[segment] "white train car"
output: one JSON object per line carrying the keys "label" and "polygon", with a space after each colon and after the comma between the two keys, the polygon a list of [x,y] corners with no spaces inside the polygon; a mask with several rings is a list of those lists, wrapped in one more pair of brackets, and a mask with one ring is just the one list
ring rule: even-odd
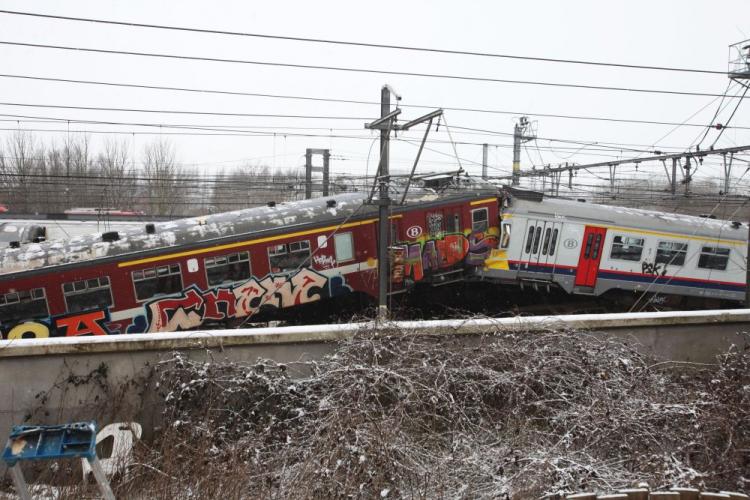
{"label": "white train car", "polygon": [[485,267],[476,270],[480,279],[547,289],[554,285],[571,294],[602,295],[633,297],[642,292],[658,294],[664,298],[695,297],[735,301],[745,301],[748,225],[736,222],[619,207],[592,204],[584,202],[544,197],[537,193],[517,192],[504,198],[499,246],[487,261]]}

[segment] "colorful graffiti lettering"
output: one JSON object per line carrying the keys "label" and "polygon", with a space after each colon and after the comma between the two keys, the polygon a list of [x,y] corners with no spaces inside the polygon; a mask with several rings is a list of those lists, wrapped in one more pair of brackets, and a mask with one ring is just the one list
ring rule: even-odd
{"label": "colorful graffiti lettering", "polygon": [[[251,317],[264,308],[287,308],[350,292],[340,276],[329,278],[308,268],[303,268],[291,276],[283,275],[269,275],[260,280],[253,277],[239,284],[202,291],[194,286],[187,289],[178,297],[167,297],[150,302],[146,306],[146,321],[139,323],[145,332],[167,332],[197,328],[207,321],[218,321]],[[127,332],[135,333],[137,329],[130,327]]]}
{"label": "colorful graffiti lettering", "polygon": [[107,326],[110,320],[109,313],[105,308],[80,312],[70,313],[52,317],[47,320],[26,321],[6,329],[3,333],[3,338],[8,340],[34,338],[62,337],[92,335],[106,335],[114,333]]}
{"label": "colorful graffiti lettering", "polygon": [[416,281],[421,281],[431,272],[449,268],[464,264],[470,266],[481,266],[492,250],[498,243],[497,234],[489,233],[473,233],[467,236],[461,233],[453,234],[448,234],[439,239],[431,239],[421,242],[399,245],[391,247],[391,259],[392,265],[391,278],[396,283],[401,283],[406,277]]}
{"label": "colorful graffiti lettering", "polygon": [[103,335],[110,334],[105,324],[109,321],[109,315],[107,310],[103,309],[88,311],[81,313],[73,313],[60,316],[54,318],[53,323],[57,332],[59,332],[59,336]]}

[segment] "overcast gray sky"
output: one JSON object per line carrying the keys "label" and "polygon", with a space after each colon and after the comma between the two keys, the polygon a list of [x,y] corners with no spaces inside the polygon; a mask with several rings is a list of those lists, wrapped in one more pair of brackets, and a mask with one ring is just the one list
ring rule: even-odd
{"label": "overcast gray sky", "polygon": [[[0,9],[245,32],[631,64],[678,67],[726,71],[729,45],[750,37],[750,4],[746,1],[611,1],[457,2],[453,1],[369,2],[336,1],[206,2],[1,0]],[[102,54],[0,45],[1,73],[111,82],[328,98],[378,101],[381,84],[390,83],[403,97],[403,104],[510,111],[506,114],[447,111],[446,116],[454,141],[475,143],[456,146],[464,169],[479,174],[483,141],[490,144],[491,175],[510,172],[512,138],[506,135],[481,135],[457,127],[510,133],[521,112],[532,117],[539,137],[633,145],[634,149],[682,150],[695,143],[702,130],[695,128],[539,117],[534,114],[558,114],[674,122],[700,123],[709,123],[720,101],[712,97],[639,93],[318,70]],[[0,78],[0,102],[253,114],[283,114],[348,117],[344,119],[303,119],[71,110],[0,105],[0,114],[38,117],[206,127],[225,126],[272,133],[276,136],[169,135],[178,130],[162,127],[161,133],[175,144],[179,161],[211,174],[249,161],[279,167],[301,167],[305,148],[331,148],[334,173],[373,173],[378,153],[374,133],[363,129],[365,119],[379,115],[379,106],[121,88]],[[726,76],[426,53],[113,26],[0,14],[0,41],[287,63],[336,66],[494,78],[723,94],[729,82]],[[588,148],[543,139],[529,143],[522,156],[523,165],[569,162],[583,163],[632,156],[634,152]],[[70,130],[128,132],[120,136],[138,155],[153,136],[131,132],[160,133],[152,128],[70,123]],[[452,170],[457,166],[449,143],[435,143],[423,158],[421,170]],[[416,152],[415,145],[397,141],[392,148],[393,169],[407,169]],[[727,130],[716,147],[750,143],[750,130]],[[2,128],[67,129],[67,125],[22,122],[2,122]],[[733,125],[750,126],[750,107],[745,101],[733,119]],[[37,133],[41,141],[63,140],[67,132]],[[416,117],[428,110],[404,108],[403,118]],[[715,177],[720,169],[706,165],[698,175]],[[737,101],[731,99],[718,121],[725,121]],[[90,133],[95,148],[109,135]],[[430,138],[447,142],[446,127]],[[399,138],[421,138],[421,128]],[[322,137],[299,137],[290,134],[308,134]],[[713,132],[702,145],[713,143]]]}

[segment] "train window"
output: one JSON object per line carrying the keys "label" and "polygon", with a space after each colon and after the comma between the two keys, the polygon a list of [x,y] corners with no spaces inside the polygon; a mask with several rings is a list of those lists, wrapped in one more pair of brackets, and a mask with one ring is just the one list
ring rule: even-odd
{"label": "train window", "polygon": [[537,254],[540,244],[542,227],[541,226],[537,226],[535,231],[533,247],[532,252],[533,254]]}
{"label": "train window", "polygon": [[511,230],[511,224],[504,222],[501,225],[502,229],[501,244],[501,248],[508,248],[510,242]]}
{"label": "train window", "polygon": [[472,232],[485,232],[488,228],[488,208],[482,208],[480,209],[472,210]]}
{"label": "train window", "polygon": [[701,253],[699,258],[698,267],[700,268],[720,270],[725,270],[729,259],[730,250],[729,248],[725,248],[713,246],[702,246]]}
{"label": "train window", "polygon": [[658,244],[654,263],[659,264],[661,263],[669,265],[681,266],[684,265],[687,251],[687,244],[685,243],[660,241]]}
{"label": "train window", "polygon": [[549,256],[553,256],[555,252],[557,240],[558,238],[558,229],[554,229],[552,233],[552,235],[549,250]]}
{"label": "train window", "polygon": [[444,220],[442,212],[437,212],[433,213],[426,213],[426,223],[428,231],[428,234],[438,237],[444,233],[443,224]]}
{"label": "train window", "polygon": [[548,250],[551,236],[551,228],[546,228],[545,233],[543,246],[542,244],[542,253],[543,255],[547,255]]}
{"label": "train window", "polygon": [[460,220],[460,215],[457,213],[447,215],[446,220],[446,233],[461,233]]}
{"label": "train window", "polygon": [[280,273],[294,271],[309,263],[310,255],[310,245],[308,240],[302,240],[294,243],[276,245],[269,247],[268,251],[269,259],[269,265],[272,273]]}
{"label": "train window", "polygon": [[179,263],[131,272],[137,300],[141,302],[157,295],[161,295],[180,292],[183,287]]}
{"label": "train window", "polygon": [[528,235],[525,247],[525,253],[530,253],[533,241],[533,238],[535,230],[535,226],[531,226],[529,229]]}
{"label": "train window", "polygon": [[614,259],[633,261],[640,261],[644,244],[644,239],[640,238],[616,235],[613,240],[612,249],[610,257]]}
{"label": "train window", "polygon": [[91,309],[112,307],[113,301],[109,278],[105,276],[102,277],[65,283],[62,286],[67,312],[76,312]]}
{"label": "train window", "polygon": [[336,260],[339,263],[355,259],[354,258],[353,237],[351,232],[344,233],[336,233],[334,236],[335,252]]}
{"label": "train window", "polygon": [[35,289],[13,292],[0,295],[0,323],[9,324],[22,320],[37,318],[41,318],[49,316],[49,312],[44,288],[35,288]]}
{"label": "train window", "polygon": [[251,270],[249,252],[241,252],[227,255],[204,258],[204,264],[206,271],[207,281],[209,286],[213,286],[240,281],[247,279],[251,276]]}
{"label": "train window", "polygon": [[601,247],[602,234],[597,234],[595,240],[593,248],[593,252],[590,258],[594,260],[599,258],[599,254]]}
{"label": "train window", "polygon": [[589,234],[586,243],[584,257],[589,259],[590,255],[593,241],[593,234]]}

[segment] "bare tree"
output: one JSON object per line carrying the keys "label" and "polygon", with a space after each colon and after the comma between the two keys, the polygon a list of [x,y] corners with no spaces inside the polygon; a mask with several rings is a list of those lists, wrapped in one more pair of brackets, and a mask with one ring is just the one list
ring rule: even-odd
{"label": "bare tree", "polygon": [[183,172],[176,165],[173,145],[168,140],[159,139],[147,144],[144,151],[143,170],[145,181],[146,203],[149,208],[149,212],[154,215],[171,215],[184,212],[186,207],[179,206],[186,201],[179,187],[180,183],[179,178],[183,176]]}
{"label": "bare tree", "polygon": [[38,160],[36,155],[41,153],[37,151],[35,140],[31,133],[18,130],[12,133],[6,140],[6,146],[2,161],[2,170],[4,186],[7,191],[6,198],[12,210],[18,212],[29,212],[34,211],[42,193],[39,192],[40,183],[35,178],[38,173]]}
{"label": "bare tree", "polygon": [[107,206],[120,209],[127,208],[133,208],[137,192],[136,177],[135,172],[129,166],[129,157],[127,143],[113,140],[106,140],[103,151],[98,154],[95,163],[100,177],[104,199]]}

